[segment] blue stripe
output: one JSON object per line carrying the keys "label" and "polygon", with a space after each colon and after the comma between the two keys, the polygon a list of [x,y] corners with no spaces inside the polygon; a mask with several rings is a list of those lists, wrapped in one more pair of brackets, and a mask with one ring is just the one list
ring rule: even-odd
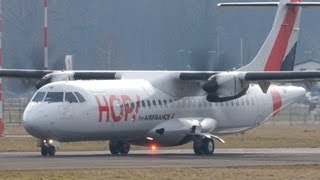
{"label": "blue stripe", "polygon": [[281,69],[279,70],[284,71],[292,71],[294,69],[295,59],[296,52],[297,42],[295,44],[288,54],[285,58],[283,62],[282,61]]}

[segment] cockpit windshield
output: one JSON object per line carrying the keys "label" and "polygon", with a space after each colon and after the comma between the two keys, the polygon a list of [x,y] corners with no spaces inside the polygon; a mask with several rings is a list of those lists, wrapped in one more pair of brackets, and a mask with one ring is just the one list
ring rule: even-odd
{"label": "cockpit windshield", "polygon": [[71,92],[66,92],[65,97],[65,101],[67,102],[74,103],[78,103],[78,101],[74,94]]}
{"label": "cockpit windshield", "polygon": [[37,92],[31,101],[34,102],[43,102],[41,101],[50,102],[60,102],[77,103],[82,103],[86,101],[84,97],[78,92]]}
{"label": "cockpit windshield", "polygon": [[44,100],[44,101],[51,102],[63,102],[63,94],[65,93],[61,92],[48,92]]}
{"label": "cockpit windshield", "polygon": [[33,97],[32,102],[39,102],[43,101],[44,98],[46,93],[44,92],[37,92],[35,96]]}

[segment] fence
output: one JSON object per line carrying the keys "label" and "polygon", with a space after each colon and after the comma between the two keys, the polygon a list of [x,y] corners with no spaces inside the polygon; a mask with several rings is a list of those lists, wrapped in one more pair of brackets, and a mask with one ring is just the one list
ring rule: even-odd
{"label": "fence", "polygon": [[3,115],[4,123],[7,124],[22,124],[23,113],[26,106],[27,106],[29,99],[22,97],[21,98],[7,99],[4,100]]}

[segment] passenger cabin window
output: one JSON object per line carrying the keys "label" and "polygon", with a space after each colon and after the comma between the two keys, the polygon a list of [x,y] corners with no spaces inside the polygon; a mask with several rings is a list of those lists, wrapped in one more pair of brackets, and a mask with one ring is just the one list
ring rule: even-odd
{"label": "passenger cabin window", "polygon": [[84,97],[78,92],[74,92],[74,93],[78,99],[80,103],[82,103],[86,101]]}
{"label": "passenger cabin window", "polygon": [[165,108],[168,108],[167,101],[168,100],[164,100],[164,104]]}
{"label": "passenger cabin window", "polygon": [[63,102],[63,94],[65,93],[61,92],[48,92],[46,96],[44,101],[49,102]]}
{"label": "passenger cabin window", "polygon": [[153,102],[153,105],[156,109],[157,105],[155,100],[151,101]]}
{"label": "passenger cabin window", "polygon": [[67,102],[74,103],[78,103],[78,101],[74,94],[71,92],[66,92],[65,97],[65,101]]}
{"label": "passenger cabin window", "polygon": [[160,107],[162,107],[162,103],[161,100],[158,100],[158,103]]}
{"label": "passenger cabin window", "polygon": [[249,105],[249,101],[247,97],[245,100],[246,101],[246,105],[250,106]]}
{"label": "passenger cabin window", "polygon": [[44,98],[46,93],[44,92],[37,92],[35,96],[33,97],[32,102],[39,102],[43,101]]}
{"label": "passenger cabin window", "polygon": [[151,103],[148,99],[147,101],[147,104],[150,109],[151,107]]}
{"label": "passenger cabin window", "polygon": [[242,97],[240,100],[242,106],[244,106],[244,99]]}
{"label": "passenger cabin window", "polygon": [[142,103],[142,107],[145,108],[146,106],[145,101],[142,100],[141,103]]}

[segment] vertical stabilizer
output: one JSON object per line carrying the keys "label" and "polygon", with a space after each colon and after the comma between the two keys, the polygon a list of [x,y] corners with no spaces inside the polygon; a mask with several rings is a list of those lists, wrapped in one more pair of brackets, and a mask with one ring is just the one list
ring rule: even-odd
{"label": "vertical stabilizer", "polygon": [[301,11],[301,7],[297,6],[289,6],[288,3],[300,3],[300,0],[281,0],[278,4],[278,9],[274,21],[272,28],[267,38],[263,44],[261,48],[251,63],[239,69],[239,71],[288,71],[293,70],[294,62],[299,30]]}

